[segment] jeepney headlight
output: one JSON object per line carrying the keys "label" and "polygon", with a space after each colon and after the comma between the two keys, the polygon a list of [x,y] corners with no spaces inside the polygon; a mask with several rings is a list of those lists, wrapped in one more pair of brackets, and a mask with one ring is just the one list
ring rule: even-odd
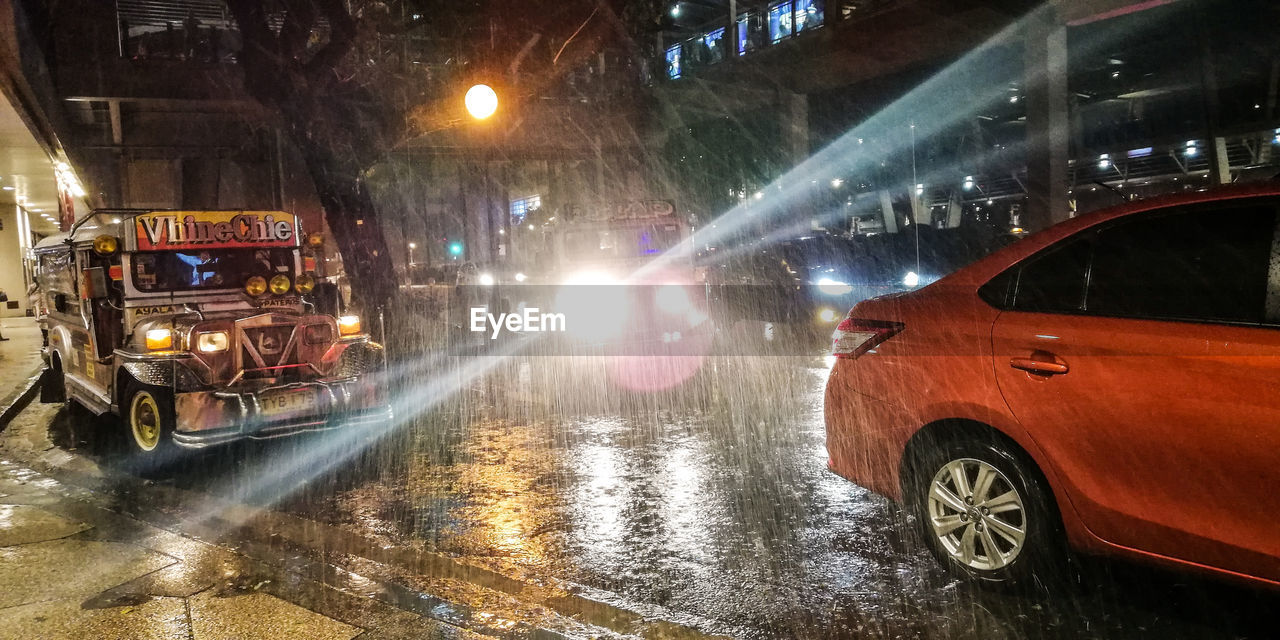
{"label": "jeepney headlight", "polygon": [[119,242],[116,237],[109,235],[99,235],[93,241],[92,247],[95,253],[100,256],[109,256],[115,254],[119,247]]}
{"label": "jeepney headlight", "polygon": [[270,281],[270,289],[272,293],[277,295],[287,293],[292,287],[292,283],[287,275],[280,274],[273,277]]}
{"label": "jeepney headlight", "polygon": [[266,292],[267,286],[267,280],[261,276],[252,276],[245,281],[245,291],[252,296],[259,296]]}
{"label": "jeepney headlight", "polygon": [[227,332],[223,331],[218,331],[214,332],[207,332],[198,334],[196,342],[198,351],[205,353],[213,353],[227,350],[229,343],[229,337]]}
{"label": "jeepney headlight", "polygon": [[306,294],[312,291],[315,286],[315,278],[309,274],[303,273],[298,276],[295,285],[297,291],[302,294]]}
{"label": "jeepney headlight", "polygon": [[147,330],[145,337],[145,345],[148,350],[153,351],[166,350],[172,348],[173,342],[173,332],[168,328]]}
{"label": "jeepney headlight", "polygon": [[345,315],[338,318],[338,326],[340,335],[345,336],[358,334],[362,331],[359,317],[355,315]]}

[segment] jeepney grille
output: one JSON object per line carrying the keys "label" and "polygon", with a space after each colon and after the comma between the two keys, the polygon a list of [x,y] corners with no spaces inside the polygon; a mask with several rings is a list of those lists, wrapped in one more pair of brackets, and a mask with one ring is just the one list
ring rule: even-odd
{"label": "jeepney grille", "polygon": [[381,362],[381,348],[367,343],[357,343],[349,346],[342,354],[332,375],[339,378],[347,378],[362,375],[378,367]]}
{"label": "jeepney grille", "polygon": [[276,377],[282,370],[278,367],[299,364],[297,345],[290,346],[290,341],[296,325],[272,325],[272,326],[244,328],[242,341],[239,346],[242,366],[245,372],[245,377]]}

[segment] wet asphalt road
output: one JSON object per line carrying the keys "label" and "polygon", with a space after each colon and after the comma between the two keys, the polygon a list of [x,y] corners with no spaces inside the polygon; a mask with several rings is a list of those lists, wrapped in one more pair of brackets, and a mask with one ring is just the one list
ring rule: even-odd
{"label": "wet asphalt road", "polygon": [[[529,358],[466,384],[464,391],[416,417],[368,453],[327,468],[319,459],[289,486],[233,494],[377,539],[387,545],[439,551],[529,581],[554,578],[588,586],[616,606],[657,612],[708,631],[753,638],[904,637],[969,638],[1185,637],[1194,638],[1274,637],[1277,595],[1112,561],[1084,560],[1078,582],[1053,593],[1014,595],[982,591],[949,579],[915,540],[896,506],[826,471],[822,418],[822,391],[829,362],[815,350],[812,355],[709,359],[674,391],[620,393],[607,382],[608,371]],[[176,486],[226,495],[230,487],[244,487],[243,469],[280,453],[280,447],[254,448],[207,456],[171,478]],[[444,375],[441,368],[404,377],[399,384],[413,391],[407,406],[424,406],[429,382]]]}

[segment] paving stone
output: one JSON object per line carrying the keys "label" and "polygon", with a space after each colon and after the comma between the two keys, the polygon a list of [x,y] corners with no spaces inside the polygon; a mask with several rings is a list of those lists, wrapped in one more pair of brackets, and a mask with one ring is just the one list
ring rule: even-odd
{"label": "paving stone", "polygon": [[156,598],[127,606],[104,608],[85,608],[78,597],[27,604],[0,610],[0,640],[34,639],[51,640],[96,638],[105,639],[156,640],[185,639],[190,637],[190,629],[184,601],[179,598]]}
{"label": "paving stone", "polygon": [[11,547],[0,547],[0,608],[41,601],[65,598],[90,598],[109,588],[173,564],[173,558],[133,545],[73,539],[62,539]]}
{"label": "paving stone", "polygon": [[245,640],[287,638],[307,638],[311,640],[348,640],[363,632],[360,628],[351,626],[261,592],[224,596],[208,590],[189,599],[193,640]]}
{"label": "paving stone", "polygon": [[22,505],[0,505],[0,547],[33,543],[63,538],[91,528],[88,524],[66,519],[34,506]]}

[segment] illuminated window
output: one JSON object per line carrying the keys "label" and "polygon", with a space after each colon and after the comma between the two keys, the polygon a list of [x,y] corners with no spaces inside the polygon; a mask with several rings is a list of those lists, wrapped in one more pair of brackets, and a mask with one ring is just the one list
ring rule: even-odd
{"label": "illuminated window", "polygon": [[707,52],[707,56],[705,62],[710,63],[721,62],[724,58],[724,44],[725,28],[721,27],[708,33],[703,36],[702,40]]}
{"label": "illuminated window", "polygon": [[667,49],[666,54],[667,74],[670,79],[679,79],[682,75],[682,58],[681,45],[675,45]]}
{"label": "illuminated window", "polygon": [[796,33],[814,29],[821,26],[824,20],[823,2],[820,0],[795,0],[794,18],[795,30]]}
{"label": "illuminated window", "polygon": [[541,205],[540,195],[533,195],[528,197],[511,201],[510,208],[510,215],[514,224],[520,224],[525,218],[529,212],[539,209]]}
{"label": "illuminated window", "polygon": [[793,34],[793,17],[792,4],[790,0],[770,4],[768,15],[768,28],[771,43],[776,43]]}

